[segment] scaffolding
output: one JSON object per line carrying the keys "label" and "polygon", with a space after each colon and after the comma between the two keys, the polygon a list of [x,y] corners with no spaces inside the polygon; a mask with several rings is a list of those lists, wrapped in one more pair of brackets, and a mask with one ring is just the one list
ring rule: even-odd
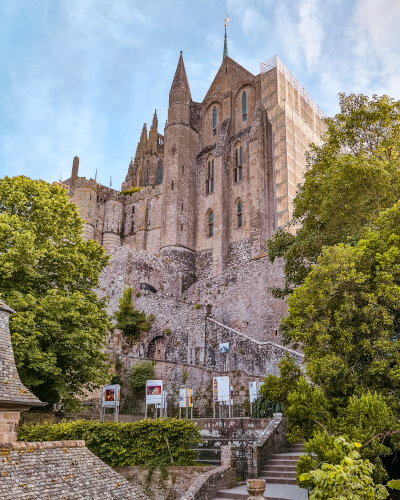
{"label": "scaffolding", "polygon": [[298,91],[301,96],[319,117],[322,119],[327,118],[323,112],[313,99],[312,99],[308,93],[288,69],[280,60],[276,55],[261,63],[261,74],[264,74],[273,69],[276,68],[279,70],[282,75],[284,75],[288,82],[292,85],[294,89]]}

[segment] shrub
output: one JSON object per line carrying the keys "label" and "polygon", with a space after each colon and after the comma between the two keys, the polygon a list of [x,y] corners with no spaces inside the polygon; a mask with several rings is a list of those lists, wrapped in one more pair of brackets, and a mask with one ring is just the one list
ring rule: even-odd
{"label": "shrub", "polygon": [[[133,292],[133,288],[129,287],[124,289],[123,295],[119,300],[119,309],[114,313],[114,317],[117,321],[115,327],[121,330],[130,342],[137,342],[140,338],[141,331],[149,331],[151,327],[151,323],[155,320],[153,315],[146,317],[145,312],[140,312],[134,309],[132,300]],[[136,296],[138,294],[141,292],[136,292]]]}
{"label": "shrub", "polygon": [[164,334],[168,336],[170,335],[171,331],[171,329],[170,328],[166,328],[164,331]]}
{"label": "shrub", "polygon": [[[114,467],[130,466],[159,467],[165,471],[164,467],[172,464],[171,456],[175,465],[185,466],[193,465],[197,452],[191,449],[190,444],[197,444],[201,441],[199,431],[196,425],[188,421],[165,418],[154,420],[149,419],[131,423],[89,421],[79,420],[72,422],[63,422],[56,424],[46,423],[42,425],[25,424],[19,427],[18,441],[50,441],[73,440],[85,440],[87,448],[91,451],[108,465]],[[167,444],[168,439],[169,449]]]}
{"label": "shrub", "polygon": [[196,303],[194,307],[196,309],[201,309],[201,307],[202,307],[200,303]]}
{"label": "shrub", "polygon": [[142,360],[134,364],[131,368],[129,379],[129,384],[130,388],[134,394],[139,396],[142,395],[144,399],[146,383],[147,380],[152,380],[155,378],[154,367],[154,362]]}
{"label": "shrub", "polygon": [[133,194],[136,192],[139,192],[141,189],[141,187],[132,187],[132,188],[125,190],[121,191],[122,194],[126,196]]}

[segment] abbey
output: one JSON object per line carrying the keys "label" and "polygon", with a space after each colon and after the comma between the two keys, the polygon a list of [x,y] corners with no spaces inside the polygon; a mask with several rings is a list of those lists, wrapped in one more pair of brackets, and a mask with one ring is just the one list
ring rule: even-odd
{"label": "abbey", "polygon": [[[161,135],[156,112],[149,131],[144,125],[135,155],[130,164],[120,192],[78,176],[79,158],[74,157],[71,177],[63,182],[85,223],[84,238],[97,240],[112,256],[110,268],[104,271],[98,293],[109,298],[110,313],[116,309],[124,287],[130,285],[138,290],[135,307],[153,314],[156,319],[149,334],[144,336],[134,355],[217,369],[221,371],[240,369],[259,377],[272,370],[286,349],[279,342],[278,324],[286,309],[285,301],[274,298],[267,290],[282,283],[283,273],[280,263],[271,264],[266,256],[265,243],[278,227],[283,227],[290,219],[297,186],[302,182],[306,152],[310,142],[318,143],[324,130],[323,114],[304,89],[276,56],[261,64],[261,72],[255,76],[224,53],[223,61],[204,99],[200,103],[193,100],[181,52],[169,94],[168,120]],[[218,353],[219,342],[230,342],[229,353]]]}

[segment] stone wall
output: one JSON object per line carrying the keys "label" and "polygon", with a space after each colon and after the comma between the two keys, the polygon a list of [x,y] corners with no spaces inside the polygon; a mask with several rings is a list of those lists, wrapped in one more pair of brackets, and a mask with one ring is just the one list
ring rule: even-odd
{"label": "stone wall", "polygon": [[206,472],[210,471],[215,467],[199,466],[192,466],[188,467],[182,466],[170,466],[166,467],[167,475],[167,479],[162,479],[159,469],[151,471],[151,479],[147,480],[149,469],[145,467],[140,467],[128,466],[114,469],[132,484],[138,487],[152,500],[176,500],[181,498],[198,477]]}

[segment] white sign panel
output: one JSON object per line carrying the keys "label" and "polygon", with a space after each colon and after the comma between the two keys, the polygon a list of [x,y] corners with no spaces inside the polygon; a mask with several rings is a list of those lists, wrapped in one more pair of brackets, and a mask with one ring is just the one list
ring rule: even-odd
{"label": "white sign panel", "polygon": [[181,390],[180,388],[179,406],[180,408],[184,408],[189,407],[190,409],[193,405],[193,391],[192,389],[182,388]]}
{"label": "white sign panel", "polygon": [[252,403],[258,398],[259,394],[259,390],[261,386],[262,386],[264,382],[256,381],[252,381],[254,382],[249,382],[249,399],[250,403]]}
{"label": "white sign panel", "polygon": [[120,385],[117,384],[113,385],[103,386],[102,397],[102,407],[114,407],[119,406],[120,398]]}
{"label": "white sign panel", "polygon": [[229,402],[231,394],[230,393],[230,382],[229,377],[213,377],[213,400],[223,402],[221,401]]}
{"label": "white sign panel", "polygon": [[220,343],[219,346],[219,353],[228,353],[229,351],[229,343]]}
{"label": "white sign panel", "polygon": [[162,403],[160,403],[156,404],[156,408],[163,408],[163,409],[167,408],[167,392],[164,392],[163,390],[162,397]]}
{"label": "white sign panel", "polygon": [[146,404],[161,404],[162,394],[163,394],[162,385],[162,380],[150,380],[146,381]]}

